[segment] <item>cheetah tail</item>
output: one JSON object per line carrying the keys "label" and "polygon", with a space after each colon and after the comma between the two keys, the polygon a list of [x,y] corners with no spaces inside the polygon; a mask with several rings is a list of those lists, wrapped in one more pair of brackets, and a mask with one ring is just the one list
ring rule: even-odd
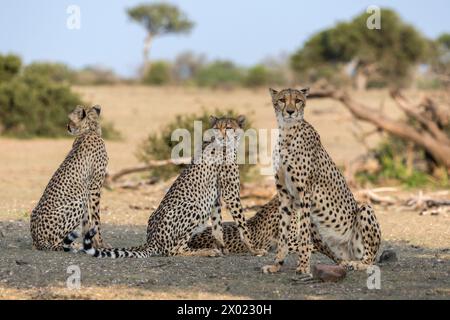
{"label": "cheetah tail", "polygon": [[99,258],[105,258],[105,257],[114,259],[119,258],[144,258],[148,257],[152,255],[148,249],[145,246],[132,248],[120,248],[122,249],[114,248],[94,248],[92,238],[96,235],[97,231],[95,227],[87,232],[84,237],[83,244],[83,248],[85,253],[92,256]]}
{"label": "cheetah tail", "polygon": [[79,236],[79,235],[76,231],[72,231],[67,234],[67,236],[63,239],[63,243],[62,245],[63,249],[65,252],[69,252],[73,250],[72,245],[72,244]]}

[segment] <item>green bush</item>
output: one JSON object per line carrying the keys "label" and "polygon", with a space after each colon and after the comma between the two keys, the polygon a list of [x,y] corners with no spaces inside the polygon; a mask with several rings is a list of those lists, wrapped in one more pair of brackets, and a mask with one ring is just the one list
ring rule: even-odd
{"label": "green bush", "polygon": [[67,86],[52,82],[45,78],[34,75],[34,76],[26,78],[19,76],[8,82],[4,82],[0,83],[0,121],[2,128],[2,134],[20,137],[45,136],[52,137],[66,135],[67,115],[76,105],[83,104],[78,95],[74,94]]}
{"label": "green bush", "polygon": [[[177,115],[173,120],[166,125],[157,133],[151,133],[141,144],[138,148],[136,155],[139,160],[146,163],[150,160],[162,160],[171,158],[172,148],[178,144],[178,141],[171,141],[171,136],[173,131],[180,128],[187,129],[191,134],[192,146],[191,155],[194,155],[194,143],[193,139],[194,125],[194,121],[202,121],[202,127],[203,131],[209,129],[210,125],[209,121],[210,115],[214,115],[218,117],[224,116],[236,118],[240,114],[232,110],[217,110],[211,113],[204,110],[199,114]],[[166,179],[179,173],[182,166],[169,165],[157,168],[151,171],[151,176],[163,179]],[[250,179],[252,165],[246,163],[240,166],[241,177],[244,179]],[[252,127],[251,119],[247,116],[244,128],[244,130]],[[246,148],[246,156],[248,160],[249,148]]]}
{"label": "green bush", "polygon": [[232,62],[226,61],[216,61],[201,68],[196,76],[196,83],[200,86],[204,86],[216,88],[219,87],[232,87],[240,85],[243,81],[244,77],[242,70],[236,67]]}
{"label": "green bush", "polygon": [[47,78],[48,80],[56,82],[63,82],[69,84],[73,82],[75,74],[75,72],[65,65],[60,63],[35,62],[28,65],[23,68],[23,77],[32,77],[34,76]]}
{"label": "green bush", "polygon": [[13,55],[0,55],[0,83],[4,81],[8,81],[13,78],[13,77],[19,73],[21,66],[22,63],[20,57]]}
{"label": "green bush", "polygon": [[436,167],[424,150],[416,146],[409,145],[402,139],[393,136],[389,136],[383,141],[382,141],[374,151],[374,155],[380,165],[380,169],[376,172],[371,174],[367,173],[358,173],[357,178],[360,182],[383,183],[390,180],[396,181],[408,187],[421,187],[427,185],[445,187],[449,187],[449,177],[446,171]]}
{"label": "green bush", "polygon": [[[27,138],[36,136],[43,137],[50,137],[67,136],[67,129],[68,115],[76,106],[85,104],[77,94],[71,91],[70,87],[62,80],[65,76],[66,68],[60,65],[54,64],[33,64],[24,68],[23,72],[15,71],[15,75],[6,81],[0,81],[0,133],[9,136]],[[105,137],[117,138],[118,134],[111,124],[106,124],[103,130]],[[12,61],[20,61],[20,59],[14,59],[8,58]]]}
{"label": "green bush", "polygon": [[116,84],[120,82],[121,80],[112,70],[105,68],[97,66],[88,66],[76,72],[74,76],[73,83],[80,85],[97,85]]}
{"label": "green bush", "polygon": [[249,87],[259,87],[268,85],[269,82],[271,77],[270,78],[270,73],[265,66],[261,65],[256,65],[248,70],[247,74],[244,80],[244,84]]}
{"label": "green bush", "polygon": [[166,62],[162,61],[158,61],[152,63],[148,72],[142,81],[146,84],[155,85],[165,85],[170,83],[171,81],[171,66]]}

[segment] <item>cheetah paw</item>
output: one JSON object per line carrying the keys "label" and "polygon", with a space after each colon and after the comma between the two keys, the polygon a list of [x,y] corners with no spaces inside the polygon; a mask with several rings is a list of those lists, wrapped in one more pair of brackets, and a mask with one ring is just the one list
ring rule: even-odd
{"label": "cheetah paw", "polygon": [[221,250],[217,249],[213,249],[208,253],[208,257],[219,257],[224,255],[224,254]]}
{"label": "cheetah paw", "polygon": [[260,257],[265,256],[267,254],[267,250],[263,249],[253,249],[252,252],[253,255]]}
{"label": "cheetah paw", "polygon": [[262,267],[262,272],[265,274],[272,274],[278,272],[280,268],[279,265],[267,265]]}
{"label": "cheetah paw", "polygon": [[301,274],[294,279],[295,281],[304,284],[308,284],[320,283],[324,282],[320,279],[313,277],[313,275],[311,274]]}

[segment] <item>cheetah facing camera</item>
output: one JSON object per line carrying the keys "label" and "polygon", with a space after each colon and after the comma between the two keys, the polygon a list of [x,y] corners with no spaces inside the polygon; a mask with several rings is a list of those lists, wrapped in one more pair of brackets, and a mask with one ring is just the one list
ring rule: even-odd
{"label": "cheetah facing camera", "polygon": [[[101,190],[106,173],[106,168],[108,160],[104,142],[101,136],[101,130],[99,122],[100,106],[86,107],[78,106],[69,115],[69,121],[67,126],[69,133],[75,136],[75,140],[69,153],[52,177],[36,207],[32,210],[30,226],[33,245],[37,250],[72,251],[72,243],[78,235],[75,230],[81,223],[83,232],[87,232],[94,225],[100,228],[100,202]],[[96,247],[104,245],[100,234],[93,240]]]}
{"label": "cheetah facing camera", "polygon": [[280,132],[277,147],[278,154],[275,163],[275,177],[279,202],[280,221],[277,253],[274,265],[263,266],[263,273],[273,273],[279,271],[288,252],[288,234],[293,216],[298,216],[299,239],[297,272],[303,274],[305,279],[310,277],[310,258],[313,247],[312,239],[319,238],[320,251],[325,252],[336,262],[350,269],[365,269],[374,262],[380,245],[381,237],[380,228],[372,208],[368,204],[359,207],[344,178],[322,145],[318,133],[303,117],[304,109],[309,89],[286,89],[279,92],[271,89],[272,100]]}
{"label": "cheetah facing camera", "polygon": [[[97,257],[121,258],[125,257],[142,258],[153,256],[172,256],[176,255],[195,256],[214,256],[221,255],[225,246],[222,233],[221,210],[221,196],[237,225],[240,237],[248,249],[255,254],[264,254],[266,251],[253,249],[240,201],[240,193],[239,171],[237,160],[237,145],[242,127],[245,120],[242,115],[236,119],[211,117],[211,125],[214,130],[215,135],[209,144],[205,144],[201,159],[193,159],[190,165],[185,168],[175,181],[154,213],[149,216],[146,245],[127,249],[93,249],[91,239],[96,233],[95,228],[86,233],[84,239],[84,249],[87,254]],[[189,248],[188,243],[194,233],[205,226],[210,216],[211,216],[215,248],[201,249],[195,249]]]}

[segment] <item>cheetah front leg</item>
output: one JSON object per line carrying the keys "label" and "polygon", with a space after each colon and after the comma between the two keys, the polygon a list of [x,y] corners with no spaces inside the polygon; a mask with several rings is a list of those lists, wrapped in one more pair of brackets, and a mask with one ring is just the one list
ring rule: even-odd
{"label": "cheetah front leg", "polygon": [[222,196],[227,208],[230,212],[238,228],[240,237],[243,242],[251,253],[258,256],[264,255],[268,252],[264,249],[256,249],[250,239],[250,234],[248,230],[240,199],[239,169],[237,165],[223,167],[227,177],[222,176],[220,180],[220,189],[222,192]]}
{"label": "cheetah front leg", "polygon": [[280,217],[278,238],[277,251],[274,264],[264,266],[261,270],[265,273],[274,273],[278,272],[281,268],[288,253],[288,238],[293,212],[293,198],[283,186],[279,184],[277,184],[278,195],[280,203],[279,209],[279,213]]}
{"label": "cheetah front leg", "polygon": [[311,222],[310,215],[311,201],[311,197],[310,193],[306,192],[300,192],[299,195],[300,201],[296,203],[296,212],[300,212],[299,221],[299,239],[298,256],[298,260],[296,272],[311,277],[310,262],[311,255],[313,250],[313,246],[311,238]]}
{"label": "cheetah front leg", "polygon": [[212,209],[211,217],[212,231],[212,235],[214,239],[216,247],[221,250],[224,254],[228,254],[228,250],[226,248],[223,236],[222,218],[221,214],[221,210],[220,191],[215,202]]}

